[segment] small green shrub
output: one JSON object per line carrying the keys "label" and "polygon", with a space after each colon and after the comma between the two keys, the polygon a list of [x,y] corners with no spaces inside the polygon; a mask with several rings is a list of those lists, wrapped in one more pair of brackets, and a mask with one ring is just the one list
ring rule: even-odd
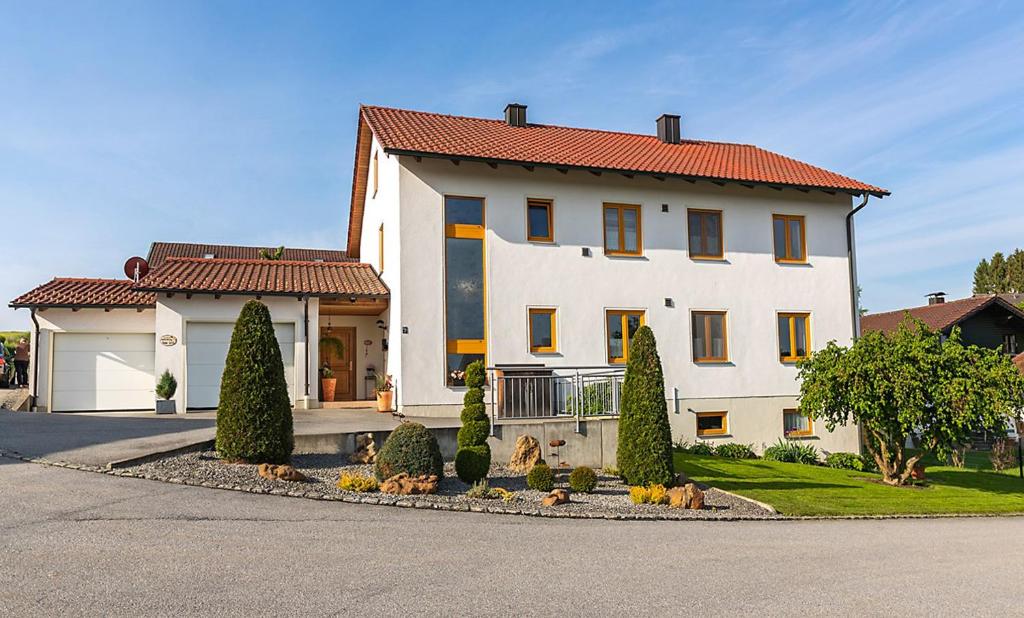
{"label": "small green shrub", "polygon": [[499,497],[499,493],[494,489],[490,487],[486,479],[484,479],[473,484],[465,493],[466,497],[473,499],[490,499]]}
{"label": "small green shrub", "polygon": [[593,469],[585,466],[581,466],[576,468],[570,473],[568,481],[570,487],[573,491],[581,493],[590,493],[596,488],[597,482],[597,476]]}
{"label": "small green shrub", "polygon": [[630,488],[630,499],[635,504],[664,504],[668,502],[668,496],[665,486],[658,484],[652,484],[646,487],[642,486],[634,486]]}
{"label": "small green shrub", "polygon": [[725,443],[717,446],[714,450],[715,455],[726,458],[739,459],[756,459],[757,455],[755,454],[751,445],[736,443]]}
{"label": "small green shrub", "polygon": [[375,466],[375,476],[380,482],[403,472],[407,473],[411,476],[432,475],[443,476],[443,461],[436,438],[426,427],[419,423],[405,422],[392,431],[377,454]]}
{"label": "small green shrub", "polygon": [[174,396],[177,388],[177,382],[176,380],[169,370],[165,370],[161,375],[155,389],[156,395],[162,399],[169,400]]}
{"label": "small green shrub", "polygon": [[490,431],[490,425],[486,412],[483,389],[485,381],[485,367],[482,361],[475,361],[467,366],[464,379],[467,390],[464,396],[464,407],[460,415],[462,424],[457,436],[458,447],[455,459],[457,476],[464,482],[472,484],[486,477],[490,467],[491,455],[487,442]]}
{"label": "small green shrub", "polygon": [[550,492],[554,487],[554,473],[548,465],[538,463],[531,469],[527,475],[527,486],[532,489],[544,492]]}
{"label": "small green shrub", "polygon": [[338,488],[346,491],[361,492],[371,492],[378,490],[378,483],[376,479],[370,476],[347,473],[342,473],[337,484]]}
{"label": "small green shrub", "polygon": [[830,468],[845,469],[859,471],[864,471],[864,462],[861,456],[853,453],[845,452],[834,452],[828,454],[825,459],[825,465]]}
{"label": "small green shrub", "polygon": [[455,457],[455,468],[457,476],[466,483],[468,479],[475,479],[474,483],[486,477],[489,471],[491,459],[491,454],[489,446],[485,444],[459,448]]}
{"label": "small green shrub", "polygon": [[786,441],[780,438],[777,443],[765,449],[763,457],[765,460],[783,462],[815,465],[819,463],[819,456],[816,448],[811,445],[790,441]]}
{"label": "small green shrub", "polygon": [[617,478],[621,478],[621,474],[617,467],[611,466],[607,466],[602,469],[603,473],[608,476]]}
{"label": "small green shrub", "polygon": [[704,456],[715,455],[715,448],[711,442],[700,441],[692,444],[687,442],[681,442],[675,447],[685,453]]}

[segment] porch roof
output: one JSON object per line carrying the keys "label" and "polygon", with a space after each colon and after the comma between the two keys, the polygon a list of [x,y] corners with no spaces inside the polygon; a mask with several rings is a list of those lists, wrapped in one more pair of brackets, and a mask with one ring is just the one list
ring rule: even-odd
{"label": "porch roof", "polygon": [[370,264],[355,262],[326,262],[254,259],[215,259],[184,257],[168,257],[159,267],[155,268],[136,286],[136,290],[147,292],[285,296],[389,298],[389,290]]}

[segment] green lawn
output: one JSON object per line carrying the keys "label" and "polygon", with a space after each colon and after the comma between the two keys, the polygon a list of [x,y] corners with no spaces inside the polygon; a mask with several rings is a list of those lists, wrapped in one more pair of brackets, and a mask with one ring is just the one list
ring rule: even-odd
{"label": "green lawn", "polygon": [[[861,515],[971,513],[1024,513],[1024,481],[1016,477],[1017,469],[1002,473],[968,468],[962,469],[944,466],[927,467],[927,484],[922,487],[895,488],[876,482],[879,477],[875,474],[814,466],[755,460],[738,460],[681,453],[675,453],[676,468],[691,477],[707,484],[770,504],[784,515]],[[980,468],[982,453],[967,460]]]}

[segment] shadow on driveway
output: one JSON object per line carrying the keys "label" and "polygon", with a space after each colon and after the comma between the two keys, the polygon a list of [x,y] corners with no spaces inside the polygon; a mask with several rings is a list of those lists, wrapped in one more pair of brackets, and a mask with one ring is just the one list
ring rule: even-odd
{"label": "shadow on driveway", "polygon": [[73,414],[55,414],[0,411],[0,450],[16,452],[24,456],[96,466],[103,466],[115,461],[178,448],[206,440],[213,440],[216,422],[214,418],[199,418],[156,416],[104,416]]}

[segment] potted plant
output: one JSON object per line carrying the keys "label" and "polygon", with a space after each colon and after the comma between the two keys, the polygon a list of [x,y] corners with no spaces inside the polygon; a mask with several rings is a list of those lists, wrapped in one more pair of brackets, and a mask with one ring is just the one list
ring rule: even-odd
{"label": "potted plant", "polygon": [[323,395],[323,401],[328,402],[333,402],[335,399],[337,379],[334,376],[334,374],[330,367],[325,364],[320,370],[321,380],[321,387]]}
{"label": "potted plant", "polygon": [[169,370],[165,370],[158,381],[155,390],[156,394],[160,399],[156,399],[156,414],[172,414],[176,413],[175,402],[172,398],[176,392],[177,384],[176,380]]}
{"label": "potted plant", "polygon": [[392,376],[387,374],[378,373],[376,376],[376,399],[378,412],[387,413],[392,412],[394,401],[394,397]]}

